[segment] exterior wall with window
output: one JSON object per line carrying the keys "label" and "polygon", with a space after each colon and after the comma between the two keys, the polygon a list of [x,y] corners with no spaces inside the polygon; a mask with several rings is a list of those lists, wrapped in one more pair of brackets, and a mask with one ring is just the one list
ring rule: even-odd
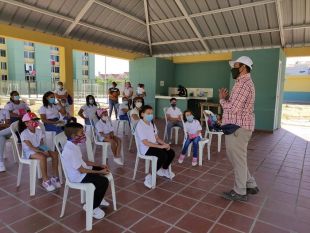
{"label": "exterior wall with window", "polygon": [[6,38],[8,58],[8,66],[9,80],[22,81],[26,80],[25,79],[25,70],[24,45],[24,41],[16,40],[8,38]]}
{"label": "exterior wall with window", "polygon": [[95,55],[90,53],[78,51],[73,51],[74,71],[74,79],[80,80],[84,80],[84,82],[88,82],[88,80],[94,80],[95,78],[95,65],[94,58],[95,60]]}
{"label": "exterior wall with window", "polygon": [[7,56],[7,52],[6,39],[4,37],[0,37],[0,81],[4,80],[2,81],[8,80],[8,69]]}

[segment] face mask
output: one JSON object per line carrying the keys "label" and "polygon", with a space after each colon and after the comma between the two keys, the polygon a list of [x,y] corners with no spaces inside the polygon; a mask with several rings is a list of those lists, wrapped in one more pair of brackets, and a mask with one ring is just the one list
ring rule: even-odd
{"label": "face mask", "polygon": [[174,109],[176,107],[176,103],[172,103],[171,105]]}
{"label": "face mask", "polygon": [[193,115],[189,115],[191,116],[186,116],[186,118],[188,122],[192,122],[194,118]]}
{"label": "face mask", "polygon": [[35,121],[29,121],[28,124],[28,126],[35,128],[39,126],[39,122]]}
{"label": "face mask", "polygon": [[89,99],[89,103],[92,104],[94,104],[94,100],[93,99]]}
{"label": "face mask", "polygon": [[13,96],[13,100],[16,101],[20,100],[20,96]]}
{"label": "face mask", "polygon": [[136,104],[135,104],[137,108],[141,108],[142,107],[142,103],[140,102],[136,102]]}
{"label": "face mask", "polygon": [[123,104],[128,105],[128,101],[123,101]]}
{"label": "face mask", "polygon": [[153,119],[153,114],[148,114],[150,115],[145,115],[145,117],[144,117],[146,121],[151,122]]}
{"label": "face mask", "polygon": [[55,104],[55,98],[49,98],[48,101],[50,104]]}
{"label": "face mask", "polygon": [[83,132],[83,134],[79,136],[77,136],[69,141],[73,142],[71,143],[78,144],[82,144],[86,142],[86,136]]}
{"label": "face mask", "polygon": [[59,90],[62,90],[63,88],[63,86],[58,86],[60,85],[57,86]]}
{"label": "face mask", "polygon": [[239,74],[240,74],[239,69],[240,68],[232,68],[231,70],[232,78],[234,79],[238,78]]}
{"label": "face mask", "polygon": [[108,120],[108,116],[103,116],[100,118],[104,121],[107,121]]}

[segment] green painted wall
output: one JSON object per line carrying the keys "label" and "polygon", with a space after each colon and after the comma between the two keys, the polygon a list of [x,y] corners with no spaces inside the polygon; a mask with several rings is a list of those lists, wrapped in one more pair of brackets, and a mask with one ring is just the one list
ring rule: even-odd
{"label": "green painted wall", "polygon": [[228,88],[229,84],[230,76],[229,77],[230,67],[226,61],[220,61],[216,62],[207,62],[184,64],[175,64],[175,86],[180,84],[188,88],[199,88],[203,87],[208,88],[213,88],[213,95],[212,102],[219,102],[218,95],[218,89],[224,87]]}
{"label": "green painted wall", "polygon": [[[171,87],[175,86],[175,79],[174,75],[175,69],[175,64],[173,64],[170,60],[162,59],[156,59],[156,94],[159,95],[168,95],[168,88]],[[160,86],[160,81],[164,81],[164,86]]]}
{"label": "green painted wall", "polygon": [[133,60],[129,62],[129,78],[131,82],[134,89],[135,90],[136,90],[137,84],[141,83],[145,84],[145,89],[146,93],[145,104],[149,104],[155,108],[155,97],[154,99],[156,92],[156,58],[150,57],[148,58],[144,58]]}
{"label": "green painted wall", "polygon": [[[275,127],[274,126],[275,106],[278,72],[280,56],[280,49],[276,48],[277,49],[266,49],[247,51],[239,51],[233,52],[233,59],[236,59],[241,56],[249,56],[253,61],[253,69],[251,73],[252,78],[255,86],[256,95],[255,104],[255,116],[256,120],[255,127],[256,129],[272,131]],[[285,67],[285,58],[283,54],[281,56],[284,61],[283,64]],[[231,78],[231,87],[234,82]]]}
{"label": "green painted wall", "polygon": [[24,61],[24,43],[23,41],[15,40],[7,38],[6,42],[7,44],[7,50],[8,66],[8,70],[9,80],[20,80],[24,81],[25,80]]}
{"label": "green painted wall", "polygon": [[89,66],[88,64],[89,68],[89,78],[91,79],[95,79],[95,55],[90,53],[89,54]]}
{"label": "green painted wall", "polygon": [[73,53],[74,75],[74,79],[82,79],[82,52],[81,52],[74,50]]}
{"label": "green painted wall", "polygon": [[37,87],[39,93],[44,93],[50,90],[51,88],[51,73],[50,52],[50,46],[48,46],[40,44],[35,44],[35,59],[36,79],[41,82],[39,82]]}

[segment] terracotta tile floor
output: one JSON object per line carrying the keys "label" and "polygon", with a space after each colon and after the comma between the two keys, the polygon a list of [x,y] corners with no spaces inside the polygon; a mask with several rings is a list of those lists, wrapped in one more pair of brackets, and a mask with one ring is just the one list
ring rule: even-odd
{"label": "terracotta tile floor", "polygon": [[[233,183],[233,174],[232,169],[225,156],[225,147],[223,142],[222,150],[219,154],[214,142],[212,146],[211,162],[204,159],[202,167],[191,167],[189,158],[181,166],[174,161],[173,168],[176,175],[173,181],[158,178],[156,190],[149,190],[143,186],[144,172],[144,162],[140,161],[136,181],[132,180],[135,157],[135,150],[128,151],[129,136],[123,136],[126,159],[126,165],[121,167],[110,164],[114,176],[117,192],[118,210],[114,212],[111,206],[105,210],[107,216],[101,221],[95,220],[93,226],[93,232],[136,232],[159,233],[163,232],[176,233],[188,232],[195,233],[205,232],[222,233],[250,232],[255,233],[310,233],[310,143],[281,128],[273,134],[263,133],[255,133],[249,145],[249,151],[248,164],[258,183],[261,191],[258,195],[250,196],[247,203],[226,201],[220,196],[223,191],[230,190]],[[85,214],[80,203],[79,191],[70,190],[65,216],[59,219],[63,189],[48,194],[37,184],[35,197],[29,197],[29,188],[28,167],[24,168],[21,187],[16,189],[17,164],[13,163],[12,156],[6,158],[7,172],[0,174],[0,233],[11,232],[31,233],[36,232],[85,232]],[[178,155],[182,146],[171,145]],[[163,122],[159,121],[157,124],[163,133]],[[109,190],[105,198],[111,201],[111,195]],[[97,158],[100,159],[101,150],[97,149]],[[10,148],[7,144],[7,155],[11,154]]]}

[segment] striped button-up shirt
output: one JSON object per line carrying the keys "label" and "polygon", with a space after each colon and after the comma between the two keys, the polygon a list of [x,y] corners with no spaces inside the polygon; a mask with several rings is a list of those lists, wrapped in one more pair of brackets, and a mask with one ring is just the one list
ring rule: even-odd
{"label": "striped button-up shirt", "polygon": [[230,94],[230,96],[228,100],[222,99],[219,101],[223,109],[222,125],[230,124],[234,124],[246,129],[253,131],[255,123],[254,107],[255,97],[255,90],[253,82],[251,78],[250,74],[246,74],[237,78],[235,83]]}

